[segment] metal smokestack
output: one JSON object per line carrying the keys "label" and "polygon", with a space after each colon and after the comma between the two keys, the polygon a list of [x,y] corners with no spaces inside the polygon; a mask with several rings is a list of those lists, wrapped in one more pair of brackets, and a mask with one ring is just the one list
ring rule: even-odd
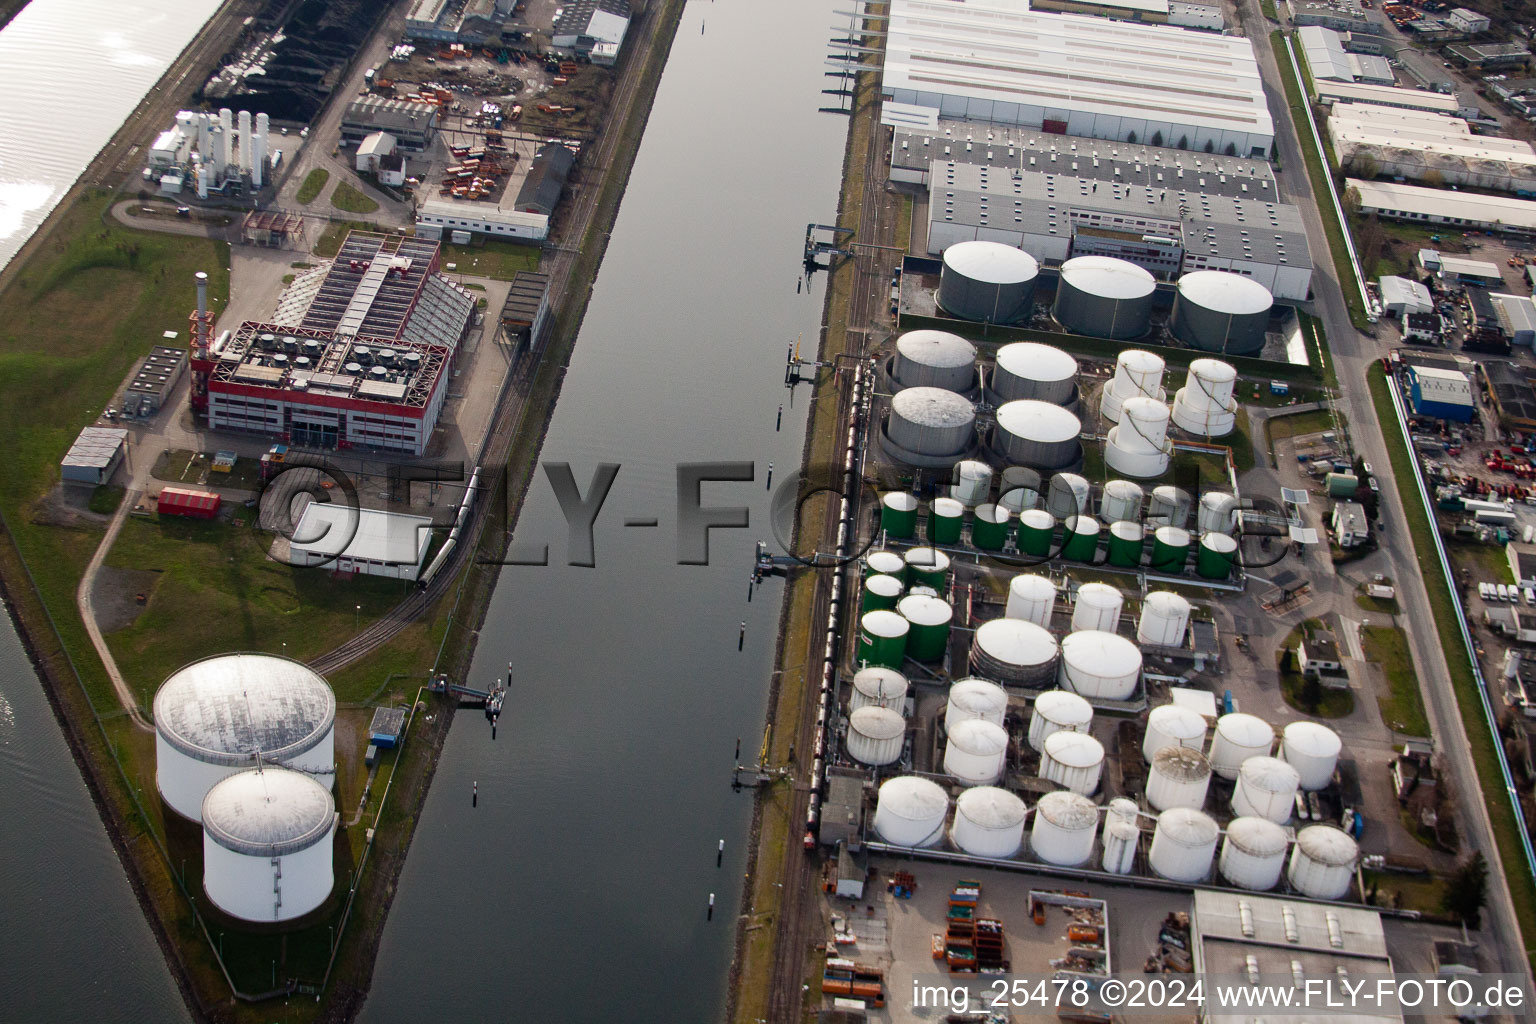
{"label": "metal smokestack", "polygon": [[195,276],[197,293],[197,312],[200,317],[207,315],[207,291],[208,275],[204,272],[197,272]]}

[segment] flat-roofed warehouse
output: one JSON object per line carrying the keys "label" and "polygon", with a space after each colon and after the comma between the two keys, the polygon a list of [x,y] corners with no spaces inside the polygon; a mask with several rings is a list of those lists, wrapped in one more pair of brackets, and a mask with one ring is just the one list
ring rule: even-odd
{"label": "flat-roofed warehouse", "polygon": [[84,427],[61,461],[61,476],[64,481],[94,484],[103,484],[109,481],[123,460],[127,444],[128,432],[120,428],[91,427]]}
{"label": "flat-roofed warehouse", "polygon": [[1393,219],[1504,231],[1536,232],[1536,202],[1515,197],[1456,192],[1421,186],[1348,178],[1345,186],[1359,194],[1361,213],[1374,213]]}
{"label": "flat-roofed warehouse", "polygon": [[391,135],[401,149],[420,152],[430,146],[436,135],[438,109],[436,105],[415,101],[395,99],[376,95],[365,95],[351,102],[347,107],[342,119],[340,130],[343,143],[360,144],[369,136],[382,131]]}
{"label": "flat-roofed warehouse", "polygon": [[1333,108],[1326,125],[1339,165],[1350,169],[1367,160],[1379,175],[1421,180],[1431,175],[1444,183],[1513,191],[1536,191],[1536,153],[1526,141],[1473,134],[1466,120],[1427,112],[1342,103]]}
{"label": "flat-roofed warehouse", "polygon": [[289,545],[293,565],[324,567],[334,572],[415,580],[420,573],[432,540],[432,518],[370,509],[356,509],[338,503],[310,501],[304,508]]}
{"label": "flat-roofed warehouse", "polygon": [[1482,360],[1477,363],[1477,370],[1488,385],[1490,401],[1502,425],[1507,429],[1526,431],[1536,430],[1536,382],[1532,378],[1532,372],[1517,364],[1499,360]]}
{"label": "flat-roofed warehouse", "polygon": [[1455,117],[1462,108],[1462,104],[1455,96],[1424,90],[1399,88],[1319,79],[1314,82],[1314,93],[1319,101],[1326,104],[1363,104],[1426,111]]}
{"label": "flat-roofed warehouse", "polygon": [[125,390],[123,409],[126,416],[151,416],[165,404],[186,367],[187,352],[183,349],[157,345],[142,361],[134,377]]}
{"label": "flat-roofed warehouse", "polygon": [[1031,12],[996,0],[958,4],[948,0],[892,0],[883,75],[883,98],[900,106],[925,109],[937,116],[1041,127],[1044,131],[1126,141],[1162,139],[1170,147],[1267,157],[1273,145],[1274,131],[1252,46],[1247,40],[1162,26],[1108,21],[1080,15]]}
{"label": "flat-roofed warehouse", "polygon": [[1475,403],[1470,380],[1466,374],[1459,371],[1412,365],[1407,372],[1410,385],[1410,400],[1415,415],[1461,422],[1470,422],[1475,414]]}
{"label": "flat-roofed warehouse", "polygon": [[538,345],[548,319],[550,303],[548,274],[520,270],[515,274],[501,313],[502,328],[521,345],[526,343],[530,348]]}

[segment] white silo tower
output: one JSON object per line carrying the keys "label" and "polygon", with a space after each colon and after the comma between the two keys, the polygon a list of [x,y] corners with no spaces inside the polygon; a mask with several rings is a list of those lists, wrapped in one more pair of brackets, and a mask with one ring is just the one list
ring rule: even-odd
{"label": "white silo tower", "polygon": [[1087,479],[1079,474],[1066,472],[1052,474],[1047,486],[1045,510],[1057,520],[1064,520],[1074,516],[1087,515],[1091,508],[1091,487]]}
{"label": "white silo tower", "polygon": [[1290,819],[1300,776],[1294,767],[1274,757],[1259,756],[1246,759],[1240,768],[1231,803],[1234,815],[1261,817],[1282,825]]}
{"label": "white silo tower", "polygon": [[1342,899],[1349,891],[1359,851],[1356,841],[1343,831],[1330,825],[1313,825],[1299,830],[1287,870],[1287,878],[1291,886],[1304,895],[1317,899],[1332,900]]}
{"label": "white silo tower", "polygon": [[204,887],[209,898],[223,913],[250,922],[287,922],[304,916],[323,904],[333,889],[333,847],[338,818],[330,791],[305,773],[270,766],[231,774],[209,789],[198,812],[203,825]]}
{"label": "white silo tower", "polygon": [[955,801],[955,814],[951,834],[952,843],[962,852],[976,856],[995,858],[1010,858],[1016,855],[1022,845],[1024,824],[1027,812],[1024,801],[1011,792],[988,786],[979,786],[966,789]]}
{"label": "white silo tower", "polygon": [[1124,402],[1119,423],[1110,428],[1104,450],[1105,465],[1112,471],[1135,479],[1147,479],[1163,475],[1171,463],[1174,447],[1168,436],[1170,413],[1168,406],[1151,398],[1133,397]]}
{"label": "white silo tower", "polygon": [[1078,590],[1071,619],[1071,630],[1099,630],[1113,632],[1117,629],[1124,600],[1122,593],[1116,588],[1105,583],[1091,582],[1082,585]]}
{"label": "white silo tower", "polygon": [[1231,365],[1218,360],[1201,358],[1191,361],[1184,386],[1176,392],[1172,408],[1172,423],[1186,432],[1203,437],[1219,437],[1229,433],[1235,428],[1237,403],[1233,397],[1237,372]]}
{"label": "white silo tower", "polygon": [[238,113],[239,135],[239,144],[238,162],[241,168],[247,173],[251,172],[253,144],[253,131],[252,116],[249,110],[243,110]]}
{"label": "white silo tower", "polygon": [[266,161],[269,129],[269,121],[267,113],[260,113],[256,115],[255,134],[251,154],[251,169],[253,186],[259,189],[263,184]]}
{"label": "white silo tower", "polygon": [[1142,663],[1141,655],[1135,644],[1117,635],[1101,631],[1079,631],[1068,635],[1061,643],[1060,687],[1090,699],[1125,700],[1132,696],[1139,681]]}
{"label": "white silo tower", "polygon": [[1091,856],[1098,823],[1098,809],[1087,797],[1066,790],[1044,794],[1038,801],[1031,829],[1031,848],[1035,858],[1048,864],[1073,867],[1083,864]]}
{"label": "white silo tower", "polygon": [[1061,690],[1051,690],[1043,693],[1035,700],[1026,740],[1035,751],[1043,751],[1046,740],[1055,733],[1061,731],[1088,732],[1093,718],[1093,708],[1082,696]]}
{"label": "white silo tower", "polygon": [[1177,807],[1196,809],[1203,807],[1211,778],[1211,772],[1208,760],[1200,750],[1175,746],[1162,748],[1153,758],[1146,788],[1147,801],[1157,811],[1165,811]]}
{"label": "white silo tower", "polygon": [[1314,791],[1326,788],[1332,779],[1342,747],[1339,735],[1327,727],[1314,722],[1299,721],[1287,725],[1283,731],[1279,757],[1295,768],[1299,775],[1299,785],[1303,790]]}
{"label": "white silo tower", "polygon": [[1059,730],[1046,737],[1043,744],[1041,764],[1041,777],[1058,784],[1072,792],[1090,796],[1097,791],[1102,774],[1105,754],[1101,743],[1087,733]]}
{"label": "white silo tower", "polygon": [[1105,871],[1117,874],[1128,874],[1133,867],[1141,830],[1134,818],[1129,820],[1111,815],[1106,815],[1102,830],[1102,866]]}
{"label": "white silo tower", "polygon": [[1170,485],[1160,485],[1152,490],[1147,511],[1147,524],[1150,530],[1165,526],[1184,528],[1187,522],[1192,503],[1191,495],[1183,489]]}
{"label": "white silo tower", "polygon": [[1003,727],[983,719],[969,719],[958,723],[948,732],[943,761],[944,771],[967,785],[995,785],[1003,776],[1009,737]]}
{"label": "white silo tower", "polygon": [[1248,890],[1263,891],[1271,889],[1277,884],[1285,863],[1288,840],[1285,828],[1262,817],[1239,817],[1229,823],[1218,861],[1218,868],[1222,876],[1234,885]]}
{"label": "white silo tower", "polygon": [[1226,780],[1236,780],[1242,765],[1248,758],[1269,756],[1274,742],[1274,730],[1267,722],[1253,715],[1240,712],[1234,712],[1218,718],[1209,754],[1213,771]]}
{"label": "white silo tower", "polygon": [[1144,600],[1137,627],[1137,643],[1148,646],[1178,647],[1183,644],[1192,610],[1190,602],[1181,595],[1168,591],[1158,591],[1148,594]]}
{"label": "white silo tower", "polygon": [[230,108],[220,108],[219,115],[220,130],[219,153],[219,161],[221,173],[226,176],[237,173],[237,169],[232,166],[235,160],[234,116]]}
{"label": "white silo tower", "polygon": [[1105,485],[1100,498],[1100,517],[1105,523],[1112,524],[1118,522],[1139,522],[1144,499],[1144,492],[1141,486],[1129,480],[1117,479],[1110,481]]}
{"label": "white silo tower", "polygon": [[1197,529],[1200,533],[1213,532],[1224,534],[1231,534],[1237,526],[1238,499],[1230,493],[1218,491],[1210,491],[1202,494],[1197,511]]}
{"label": "white silo tower", "polygon": [[944,789],[931,780],[915,776],[903,776],[886,781],[880,786],[873,824],[876,832],[885,842],[901,847],[930,847],[938,844],[943,835],[943,828],[949,807],[949,799]]}
{"label": "white silo tower", "polygon": [[1005,617],[1029,622],[1042,627],[1048,627],[1056,598],[1056,587],[1047,576],[1026,573],[1013,577],[1009,585],[1009,594],[1005,610]]}
{"label": "white silo tower", "polygon": [[1115,375],[1104,386],[1101,393],[1100,415],[1108,422],[1119,423],[1124,402],[1133,397],[1147,397],[1160,402],[1166,401],[1166,391],[1162,385],[1165,363],[1161,357],[1144,350],[1131,349],[1122,351],[1118,357]]}
{"label": "white silo tower", "polygon": [[960,722],[979,718],[1001,727],[1007,714],[1008,695],[1002,687],[988,680],[976,678],[967,678],[956,681],[950,688],[946,704],[944,725],[946,733],[953,731]]}
{"label": "white silo tower", "polygon": [[993,472],[991,467],[986,463],[978,460],[964,460],[957,463],[953,472],[953,481],[950,491],[950,497],[968,507],[973,507],[986,501],[990,491]]}
{"label": "white silo tower", "polygon": [[204,200],[208,198],[212,175],[211,167],[208,163],[199,161],[196,170],[196,194],[199,199]]}
{"label": "white silo tower", "polygon": [[1143,758],[1150,764],[1160,751],[1171,747],[1202,750],[1207,726],[1205,718],[1190,708],[1174,704],[1167,704],[1153,708],[1149,715],[1142,747]]}
{"label": "white silo tower", "polygon": [[1209,874],[1220,832],[1216,822],[1202,811],[1184,807],[1177,807],[1160,813],[1149,853],[1149,863],[1156,874],[1174,881],[1192,883],[1204,880]]}

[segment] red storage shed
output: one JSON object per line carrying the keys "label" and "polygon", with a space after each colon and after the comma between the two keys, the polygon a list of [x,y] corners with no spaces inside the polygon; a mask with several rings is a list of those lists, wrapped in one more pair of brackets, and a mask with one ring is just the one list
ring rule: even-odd
{"label": "red storage shed", "polygon": [[203,519],[212,519],[216,517],[220,506],[221,496],[217,493],[179,488],[165,487],[160,493],[157,504],[157,512],[161,515],[175,515]]}

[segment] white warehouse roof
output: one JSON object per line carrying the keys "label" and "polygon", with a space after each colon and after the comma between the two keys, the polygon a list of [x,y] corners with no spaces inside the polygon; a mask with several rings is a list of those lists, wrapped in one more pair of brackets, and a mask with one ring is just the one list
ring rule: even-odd
{"label": "white warehouse roof", "polygon": [[1355,77],[1354,69],[1344,48],[1341,36],[1338,32],[1317,25],[1310,25],[1298,28],[1297,35],[1307,65],[1315,79],[1328,79],[1346,81],[1353,81]]}
{"label": "white warehouse roof", "polygon": [[[1382,110],[1365,105],[1336,105],[1328,119],[1328,131],[1336,148],[1365,146],[1445,156],[1455,159],[1502,163],[1514,174],[1530,176],[1536,166],[1536,154],[1528,143],[1517,140],[1472,134],[1468,123],[1460,118],[1429,116],[1403,118],[1399,115],[1413,112]],[[1341,151],[1339,160],[1348,160]]]}
{"label": "white warehouse roof", "polygon": [[1473,405],[1471,384],[1467,375],[1459,371],[1414,365],[1412,372],[1418,384],[1420,396],[1425,400],[1454,405]]}
{"label": "white warehouse roof", "polygon": [[1536,229],[1536,202],[1512,197],[1449,191],[1427,187],[1349,178],[1346,187],[1357,189],[1363,209],[1416,220],[1460,223],[1475,227],[1499,224],[1507,228]]}
{"label": "white warehouse roof", "polygon": [[1325,102],[1334,101],[1357,104],[1367,104],[1423,110],[1452,115],[1456,114],[1460,108],[1460,103],[1454,96],[1425,90],[1406,89],[1357,83],[1319,80],[1315,82],[1315,91],[1319,99]]}
{"label": "white warehouse roof", "polygon": [[1459,277],[1473,277],[1497,280],[1502,278],[1502,273],[1494,263],[1441,254],[1440,259],[1440,274],[1445,275],[1453,275]]}
{"label": "white warehouse roof", "polygon": [[1382,276],[1379,280],[1381,301],[1384,307],[1394,312],[1415,313],[1425,313],[1434,311],[1434,302],[1426,286],[1416,281],[1398,276]]}
{"label": "white warehouse roof", "polygon": [[318,561],[329,558],[403,566],[420,565],[431,542],[431,518],[367,509],[353,510],[347,506],[335,503],[310,501],[305,507],[290,543],[292,553],[307,555]]}
{"label": "white warehouse roof", "polygon": [[108,467],[119,451],[127,442],[128,433],[126,429],[89,426],[82,429],[61,462],[62,466],[101,469]]}

